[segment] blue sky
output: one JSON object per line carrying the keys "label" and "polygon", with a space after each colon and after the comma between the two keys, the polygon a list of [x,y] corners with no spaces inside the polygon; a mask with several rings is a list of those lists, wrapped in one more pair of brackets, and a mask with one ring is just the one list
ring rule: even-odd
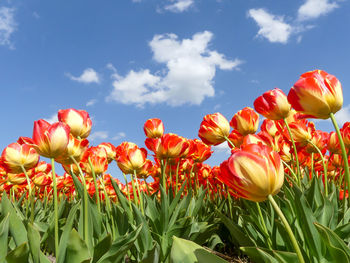
{"label": "blue sky", "polygon": [[[110,0],[43,1],[33,0],[20,1],[0,0],[0,79],[2,119],[0,142],[1,149],[21,136],[31,136],[34,121],[43,118],[53,121],[58,109],[74,108],[88,110],[94,124],[90,139],[93,146],[105,140],[117,145],[125,140],[144,146],[143,123],[149,118],[158,117],[164,121],[166,132],[173,132],[189,138],[196,138],[200,123],[204,115],[219,111],[230,120],[234,113],[246,106],[252,107],[254,99],[267,90],[279,87],[286,93],[303,72],[319,68],[337,76],[343,85],[344,99],[344,109],[336,115],[341,123],[350,119],[350,73],[350,19],[349,0],[302,0],[298,1],[244,0]],[[209,163],[213,165],[228,157],[225,147],[219,147]],[[317,121],[317,128],[330,130],[331,126],[327,122]]]}

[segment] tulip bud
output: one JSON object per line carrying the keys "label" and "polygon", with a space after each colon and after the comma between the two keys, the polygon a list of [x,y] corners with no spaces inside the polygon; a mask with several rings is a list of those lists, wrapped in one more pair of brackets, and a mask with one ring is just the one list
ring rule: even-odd
{"label": "tulip bud", "polygon": [[122,144],[116,147],[117,157],[116,159],[118,167],[121,169],[124,174],[133,174],[136,170],[136,173],[140,171],[145,163],[146,162],[147,152],[144,148],[138,148],[137,144],[127,142],[123,142]]}
{"label": "tulip bud", "polygon": [[1,156],[3,164],[8,171],[12,173],[19,173],[23,172],[22,167],[26,170],[30,169],[34,167],[38,164],[39,160],[39,155],[33,147],[29,145],[25,144],[21,145],[18,143],[12,143],[6,147],[3,151]]}
{"label": "tulip bud", "polygon": [[330,152],[336,154],[341,154],[341,152],[340,143],[337,135],[336,132],[330,132],[329,135],[327,144],[327,148],[329,151]]}
{"label": "tulip bud", "polygon": [[211,149],[211,146],[207,145],[201,141],[197,139],[193,139],[195,140],[192,140],[192,152],[189,157],[193,159],[193,161],[198,163],[203,162],[209,158],[213,152]]}
{"label": "tulip bud", "polygon": [[273,121],[273,120],[266,119],[262,122],[260,130],[269,133],[273,138],[278,131],[277,125],[282,126],[277,122]]}
{"label": "tulip bud", "polygon": [[71,133],[74,137],[83,139],[88,137],[90,133],[92,125],[92,122],[87,112],[83,110],[78,110],[74,109],[70,108],[72,109],[59,110],[58,115],[58,120],[65,123],[70,127],[70,131]]}
{"label": "tulip bud", "polygon": [[242,135],[253,134],[257,131],[259,122],[259,116],[253,109],[249,107],[245,107],[245,108],[237,112],[233,117],[230,123],[230,125]]}
{"label": "tulip bud", "polygon": [[202,141],[208,145],[217,145],[225,141],[226,139],[229,135],[230,131],[230,127],[229,123],[225,117],[222,114],[218,113],[213,113],[215,114],[210,114],[205,116],[203,119],[202,123],[201,123],[198,135],[202,140]]}
{"label": "tulip bud", "polygon": [[284,170],[282,162],[279,155],[270,148],[263,145],[251,144],[243,146],[240,150],[236,150],[227,161],[223,162],[220,167],[221,172],[219,175],[219,180],[226,184],[230,191],[242,198],[257,202],[265,201],[269,195],[274,195],[278,193],[284,182]]}
{"label": "tulip bud", "polygon": [[[236,147],[240,147],[242,145],[244,138],[245,137],[236,130],[234,130],[229,134],[228,138],[233,144]],[[229,142],[228,145],[231,149],[232,147],[232,146]]]}
{"label": "tulip bud", "polygon": [[289,114],[291,109],[291,106],[288,101],[287,97],[283,92],[283,91],[277,88],[274,89],[266,92],[261,96],[257,98],[254,102],[254,107],[256,111],[265,117],[271,120],[278,120],[286,118]]}
{"label": "tulip bud", "polygon": [[59,156],[65,152],[69,141],[69,126],[61,122],[57,122],[51,125],[47,121],[43,120],[39,120],[34,122],[33,136],[33,145],[37,152],[41,155],[48,158],[55,158]]}
{"label": "tulip bud", "polygon": [[328,119],[331,113],[335,113],[341,109],[343,104],[343,96],[341,84],[336,77],[321,70],[315,70],[304,73],[291,89],[288,95],[288,100],[294,109],[311,118]]}
{"label": "tulip bud", "polygon": [[151,138],[159,138],[163,135],[164,131],[164,127],[163,123],[160,119],[154,118],[153,119],[149,119],[145,122],[144,126],[144,130],[146,137]]}
{"label": "tulip bud", "polygon": [[[312,137],[312,134],[315,130],[314,124],[311,122],[306,121],[308,120],[298,120],[300,121],[290,123],[289,125],[293,138],[295,142],[299,143],[299,146],[305,146]],[[284,134],[290,141],[290,137],[288,132],[285,128]]]}

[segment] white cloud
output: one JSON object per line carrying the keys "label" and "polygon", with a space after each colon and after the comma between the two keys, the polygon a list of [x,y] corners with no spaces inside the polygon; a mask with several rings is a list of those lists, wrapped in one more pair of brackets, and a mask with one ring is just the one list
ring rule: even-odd
{"label": "white cloud", "polygon": [[273,43],[283,43],[283,44],[287,43],[290,36],[293,30],[292,26],[285,22],[283,16],[277,16],[269,13],[263,9],[250,9],[248,12],[248,16],[254,19],[260,28],[257,35],[263,37],[267,39]]}
{"label": "white cloud", "polygon": [[227,143],[228,142],[224,142],[216,146],[212,146],[212,151],[213,149],[215,153],[220,153],[225,152],[223,153],[230,154],[231,152],[231,150]]}
{"label": "white cloud", "polygon": [[97,103],[97,99],[92,99],[90,100],[86,103],[86,105],[87,107],[92,106]]}
{"label": "white cloud", "polygon": [[177,13],[180,13],[186,11],[192,6],[194,5],[194,0],[169,0],[174,3],[164,6],[164,8],[165,10]]}
{"label": "white cloud", "polygon": [[52,124],[56,122],[58,122],[58,117],[57,113],[56,113],[52,115],[48,118],[45,118],[44,120],[50,123],[51,124]]}
{"label": "white cloud", "polygon": [[306,0],[304,4],[299,7],[298,12],[298,20],[302,20],[300,21],[306,20],[315,19],[332,11],[339,6],[336,2],[331,2],[328,0]]}
{"label": "white cloud", "polygon": [[348,105],[344,107],[335,114],[335,117],[339,125],[339,126],[343,126],[344,123],[350,121],[350,105]]}
{"label": "white cloud", "polygon": [[16,11],[12,8],[4,7],[0,7],[0,45],[8,46],[13,49],[13,46],[10,39],[12,34],[16,29],[17,25],[14,19],[14,11]]}
{"label": "white cloud", "polygon": [[106,131],[96,131],[89,135],[88,139],[92,141],[96,140],[97,139],[107,139],[108,137],[108,132]]}
{"label": "white cloud", "polygon": [[83,71],[83,73],[78,77],[76,77],[72,75],[69,73],[66,74],[71,80],[86,84],[93,83],[100,83],[100,77],[98,73],[93,69],[92,68],[88,68]]}
{"label": "white cloud", "polygon": [[126,134],[124,132],[120,132],[116,134],[112,139],[113,140],[118,140],[126,137]]}
{"label": "white cloud", "polygon": [[124,77],[114,73],[115,80],[113,84],[114,88],[111,94],[105,99],[108,101],[115,101],[127,104],[134,104],[141,106],[147,103],[166,103],[172,106],[177,106],[185,104],[192,104],[199,105],[207,97],[213,97],[215,93],[213,85],[213,79],[215,76],[217,67],[223,70],[230,70],[237,69],[242,62],[238,59],[232,60],[226,59],[224,55],[208,48],[213,36],[211,32],[206,31],[194,34],[191,39],[179,40],[175,34],[155,35],[149,43],[153,53],[153,59],[157,62],[166,65],[161,74],[152,74],[149,69],[145,69],[138,71],[132,70]]}

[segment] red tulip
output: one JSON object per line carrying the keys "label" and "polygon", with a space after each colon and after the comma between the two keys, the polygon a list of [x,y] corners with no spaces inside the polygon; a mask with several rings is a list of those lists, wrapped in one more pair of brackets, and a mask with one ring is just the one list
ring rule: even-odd
{"label": "red tulip", "polygon": [[341,109],[343,104],[343,96],[341,84],[336,77],[321,70],[315,70],[304,73],[291,89],[288,95],[288,100],[294,109],[309,117],[323,119],[329,118],[331,113],[335,113]]}
{"label": "red tulip", "polygon": [[151,138],[159,138],[163,135],[164,131],[164,127],[163,123],[160,119],[154,118],[153,119],[149,119],[145,122],[144,126],[144,130],[146,137]]}
{"label": "red tulip", "polygon": [[104,143],[100,143],[97,147],[101,147],[105,149],[108,157],[108,163],[111,163],[114,159],[115,161],[116,155],[116,147],[110,143],[102,142]]}
{"label": "red tulip", "polygon": [[257,131],[259,122],[259,116],[253,109],[249,107],[245,107],[245,108],[237,112],[233,117],[230,123],[230,125],[242,135],[253,134]]}
{"label": "red tulip", "polygon": [[141,170],[144,165],[146,161],[147,153],[146,149],[142,148],[139,148],[136,144],[128,142],[123,142],[122,144],[116,147],[117,157],[116,159],[118,167],[121,169],[124,174],[133,174],[136,170],[136,174],[137,173]]}
{"label": "red tulip", "polygon": [[87,112],[83,110],[78,110],[74,109],[70,108],[72,109],[59,110],[58,115],[58,120],[65,123],[70,127],[70,131],[72,135],[78,138],[83,139],[88,137],[90,133],[92,125],[92,122]]}
{"label": "red tulip", "polygon": [[230,131],[230,127],[229,123],[225,117],[221,114],[219,113],[215,113],[213,114],[209,114],[204,117],[199,130],[198,135],[201,139],[202,141],[208,145],[217,145],[225,141],[226,139],[229,135]]}
{"label": "red tulip", "polygon": [[33,145],[37,152],[41,155],[45,157],[51,158],[55,158],[59,156],[65,152],[69,141],[69,130],[70,132],[69,126],[61,122],[57,122],[51,125],[51,124],[44,120],[39,120],[34,122],[33,137]]}
{"label": "red tulip", "polygon": [[[107,171],[108,167],[108,159],[107,154],[105,149],[100,147],[90,147],[84,152],[83,157],[82,157],[80,162],[80,166],[84,172],[90,175],[92,175],[92,169],[93,169],[96,175],[97,174],[102,174]],[[90,159],[92,166],[92,168],[91,168],[89,163],[89,159]]]}
{"label": "red tulip", "polygon": [[277,88],[274,89],[266,92],[261,96],[257,98],[254,102],[254,107],[256,111],[265,117],[271,120],[278,120],[286,118],[289,114],[291,109],[291,105],[288,101],[287,97],[283,92],[283,91]]}

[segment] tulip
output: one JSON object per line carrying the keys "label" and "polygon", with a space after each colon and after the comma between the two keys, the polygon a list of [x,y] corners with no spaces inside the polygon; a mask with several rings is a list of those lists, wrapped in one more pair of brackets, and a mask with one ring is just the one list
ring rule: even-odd
{"label": "tulip", "polygon": [[219,113],[216,113],[212,114],[206,115],[200,125],[200,128],[198,134],[202,141],[208,145],[217,145],[225,141],[229,135],[230,131],[230,127],[229,123],[225,117],[221,114]]}
{"label": "tulip", "polygon": [[193,161],[199,163],[203,162],[209,158],[213,152],[211,149],[212,148],[208,145],[207,145],[201,141],[196,139],[192,140],[192,152],[189,157],[192,158]]}
{"label": "tulip", "polygon": [[[80,162],[80,166],[84,172],[90,175],[94,174],[92,173],[99,174],[103,174],[108,168],[108,157],[105,149],[100,147],[89,147],[84,153],[82,157]],[[91,161],[91,166],[90,164]]]}
{"label": "tulip", "polygon": [[345,122],[343,126],[340,131],[341,131],[342,136],[344,143],[345,146],[348,150],[350,147],[350,122]]}
{"label": "tulip", "polygon": [[327,143],[327,147],[328,151],[335,154],[339,154],[341,153],[341,149],[339,140],[337,136],[336,132],[330,132],[329,135]]}
{"label": "tulip", "polygon": [[233,149],[232,144],[236,147],[240,147],[242,145],[244,138],[245,137],[236,130],[234,130],[229,134],[228,138],[231,143],[228,143],[228,145],[231,149],[232,147]]}
{"label": "tulip", "polygon": [[254,102],[254,107],[256,111],[268,119],[273,120],[280,120],[285,118],[289,115],[291,108],[291,106],[288,101],[287,97],[283,92],[283,91],[277,88],[274,89],[266,92],[261,96],[257,98]]}
{"label": "tulip", "polygon": [[69,141],[69,126],[61,122],[57,122],[51,125],[51,124],[44,120],[39,120],[34,122],[33,137],[33,145],[37,152],[41,155],[45,157],[51,158],[55,158],[59,156],[65,152]]}
{"label": "tulip", "polygon": [[88,137],[90,133],[92,125],[92,122],[87,112],[83,110],[78,110],[74,109],[70,108],[72,109],[59,110],[58,115],[58,120],[65,123],[70,127],[70,131],[73,136],[79,138],[83,139]]}
{"label": "tulip", "polygon": [[19,173],[24,172],[23,169],[28,170],[34,167],[38,164],[39,160],[39,155],[33,147],[29,145],[25,144],[21,145],[18,143],[12,143],[6,147],[3,151],[1,156],[4,167],[11,173]]}
{"label": "tulip", "polygon": [[263,131],[269,133],[273,138],[277,132],[281,130],[277,128],[282,126],[277,122],[273,121],[274,120],[265,119],[262,123],[260,128],[262,132]]}
{"label": "tulip", "polygon": [[[292,136],[292,137],[296,143],[299,143],[299,146],[305,146],[311,140],[312,136],[312,134],[315,130],[314,124],[311,122],[306,121],[308,120],[298,120],[300,121],[290,123],[289,126]],[[286,129],[284,133],[284,134],[288,140],[291,140],[289,133]]]}
{"label": "tulip", "polygon": [[164,131],[164,127],[163,123],[160,119],[154,118],[153,119],[149,119],[145,122],[144,126],[144,130],[146,137],[151,138],[159,138],[163,135]]}
{"label": "tulip", "polygon": [[307,146],[305,150],[309,153],[318,153],[318,151],[315,147],[315,145],[318,149],[323,150],[323,148],[325,152],[326,148],[326,145],[328,140],[328,136],[329,136],[327,132],[324,132],[320,130],[316,130],[316,131],[312,133],[312,138],[309,140],[311,141]]}
{"label": "tulip", "polygon": [[111,163],[114,159],[115,161],[116,155],[116,150],[115,146],[110,143],[102,142],[104,143],[100,143],[97,147],[101,147],[105,149],[107,154],[108,159],[108,163]]}
{"label": "tulip", "polygon": [[118,167],[121,169],[124,174],[133,174],[134,172],[138,173],[142,168],[144,165],[146,161],[147,153],[146,149],[142,148],[139,148],[136,144],[127,142],[124,142],[116,148],[117,156],[116,160],[117,162]]}
{"label": "tulip", "polygon": [[32,182],[33,182],[35,186],[40,187],[47,186],[51,184],[52,182],[52,174],[46,174],[42,172],[41,172],[37,174],[32,178]]}
{"label": "tulip", "polygon": [[304,73],[291,89],[288,95],[288,100],[294,109],[311,118],[328,119],[331,113],[335,113],[341,109],[343,104],[343,96],[341,84],[336,77],[321,70],[315,70]]}
{"label": "tulip", "polygon": [[56,158],[56,161],[62,164],[72,164],[76,161],[77,162],[79,162],[82,157],[83,153],[85,152],[89,145],[89,141],[86,139],[79,139],[75,138],[72,134],[69,134],[69,142],[68,144],[65,152]]}
{"label": "tulip", "polygon": [[249,107],[245,107],[234,115],[230,123],[230,125],[242,135],[253,134],[257,131],[259,122],[259,116],[253,109]]}
{"label": "tulip", "polygon": [[281,159],[280,159],[279,155],[270,148],[264,145],[251,144],[241,147],[241,149],[234,152],[229,159],[221,164],[220,169],[227,172],[219,174],[219,179],[228,186],[228,188],[240,197],[253,201],[260,202],[266,200],[269,195],[274,195],[278,193],[283,184],[284,178],[284,171]]}

